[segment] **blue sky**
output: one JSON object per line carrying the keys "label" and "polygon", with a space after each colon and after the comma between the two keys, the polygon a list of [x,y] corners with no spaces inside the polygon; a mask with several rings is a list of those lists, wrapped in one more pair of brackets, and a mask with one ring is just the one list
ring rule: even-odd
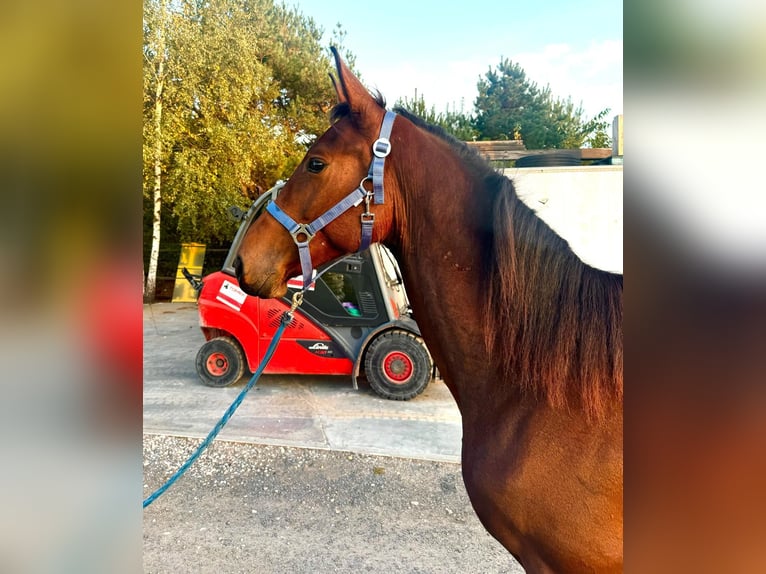
{"label": "blue sky", "polygon": [[362,0],[286,0],[325,29],[324,41],[329,43],[335,24],[340,23],[347,34],[345,44],[357,57],[356,65],[366,86],[379,89],[391,105],[400,97],[424,96],[426,103],[443,112],[448,105],[459,108],[463,100],[465,112],[472,112],[477,80],[505,57],[519,63],[531,79],[542,86],[549,84],[555,96],[572,98],[576,104],[581,103],[590,116],[605,108],[611,108],[610,117],[622,112],[622,2],[611,0],[535,0],[522,2],[491,0],[453,3],[430,0],[388,0],[384,2],[366,2]]}

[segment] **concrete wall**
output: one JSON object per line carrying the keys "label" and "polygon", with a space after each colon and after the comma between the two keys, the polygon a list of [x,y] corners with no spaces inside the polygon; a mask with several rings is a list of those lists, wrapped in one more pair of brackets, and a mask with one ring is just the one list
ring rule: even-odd
{"label": "concrete wall", "polygon": [[619,273],[623,273],[623,165],[606,166],[525,168],[504,169],[503,173],[513,181],[519,197],[568,242],[577,255],[585,262],[594,267]]}

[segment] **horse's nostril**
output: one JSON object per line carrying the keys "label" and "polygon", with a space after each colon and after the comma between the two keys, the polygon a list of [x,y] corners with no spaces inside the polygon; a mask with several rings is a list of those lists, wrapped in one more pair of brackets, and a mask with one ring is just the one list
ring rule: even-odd
{"label": "horse's nostril", "polygon": [[235,274],[238,280],[242,279],[241,278],[242,268],[242,262],[241,258],[238,254],[234,259],[233,263],[233,267],[235,271]]}

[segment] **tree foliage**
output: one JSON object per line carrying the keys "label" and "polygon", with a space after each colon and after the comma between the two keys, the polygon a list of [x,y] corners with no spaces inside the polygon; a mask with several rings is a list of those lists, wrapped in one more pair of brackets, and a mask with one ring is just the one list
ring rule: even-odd
{"label": "tree foliage", "polygon": [[[334,100],[332,88],[326,77],[331,65],[321,45],[322,30],[298,11],[269,0],[176,0],[169,4],[168,18],[160,19],[159,0],[144,1],[144,193],[149,197],[153,183],[153,156],[157,136],[162,138],[163,213],[169,214],[162,227],[172,227],[179,240],[224,241],[231,238],[235,227],[225,214],[229,205],[245,206],[255,194],[291,172],[304,153],[309,142],[326,127],[328,111]],[[161,134],[153,129],[157,97],[163,98]],[[157,91],[157,61],[164,61],[165,86],[160,96]],[[157,31],[162,28],[165,35],[164,54],[158,54]]]}
{"label": "tree foliage", "polygon": [[498,140],[521,139],[521,130],[523,125],[525,130],[524,137],[525,141],[534,140],[539,129],[540,117],[543,113],[541,106],[540,92],[535,84],[527,79],[526,74],[520,66],[504,59],[496,71],[490,68],[485,79],[481,79],[477,85],[479,94],[475,102],[476,113],[475,124],[482,140]]}
{"label": "tree foliage", "polygon": [[542,88],[529,79],[520,65],[507,59],[501,59],[497,69],[490,68],[485,77],[480,79],[477,85],[479,94],[475,102],[476,115],[474,124],[481,140],[497,140],[522,139],[527,149],[566,148],[579,148],[594,141],[603,145],[609,138],[605,136],[608,123],[604,119],[608,113],[608,108],[600,112],[593,118],[587,119],[581,105],[576,107],[571,100],[553,97],[549,86]]}

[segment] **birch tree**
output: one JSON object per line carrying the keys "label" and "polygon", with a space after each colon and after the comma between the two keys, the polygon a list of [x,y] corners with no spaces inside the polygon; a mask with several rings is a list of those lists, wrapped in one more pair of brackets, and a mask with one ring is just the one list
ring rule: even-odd
{"label": "birch tree", "polygon": [[[167,37],[169,26],[168,0],[159,0],[155,2],[149,2],[145,5],[144,18],[143,72],[144,92],[144,176],[145,182],[147,173],[151,173],[152,241],[148,267],[144,287],[144,301],[154,301],[161,234],[162,179],[163,169],[163,104],[167,70]],[[151,169],[147,170],[147,164]]]}

